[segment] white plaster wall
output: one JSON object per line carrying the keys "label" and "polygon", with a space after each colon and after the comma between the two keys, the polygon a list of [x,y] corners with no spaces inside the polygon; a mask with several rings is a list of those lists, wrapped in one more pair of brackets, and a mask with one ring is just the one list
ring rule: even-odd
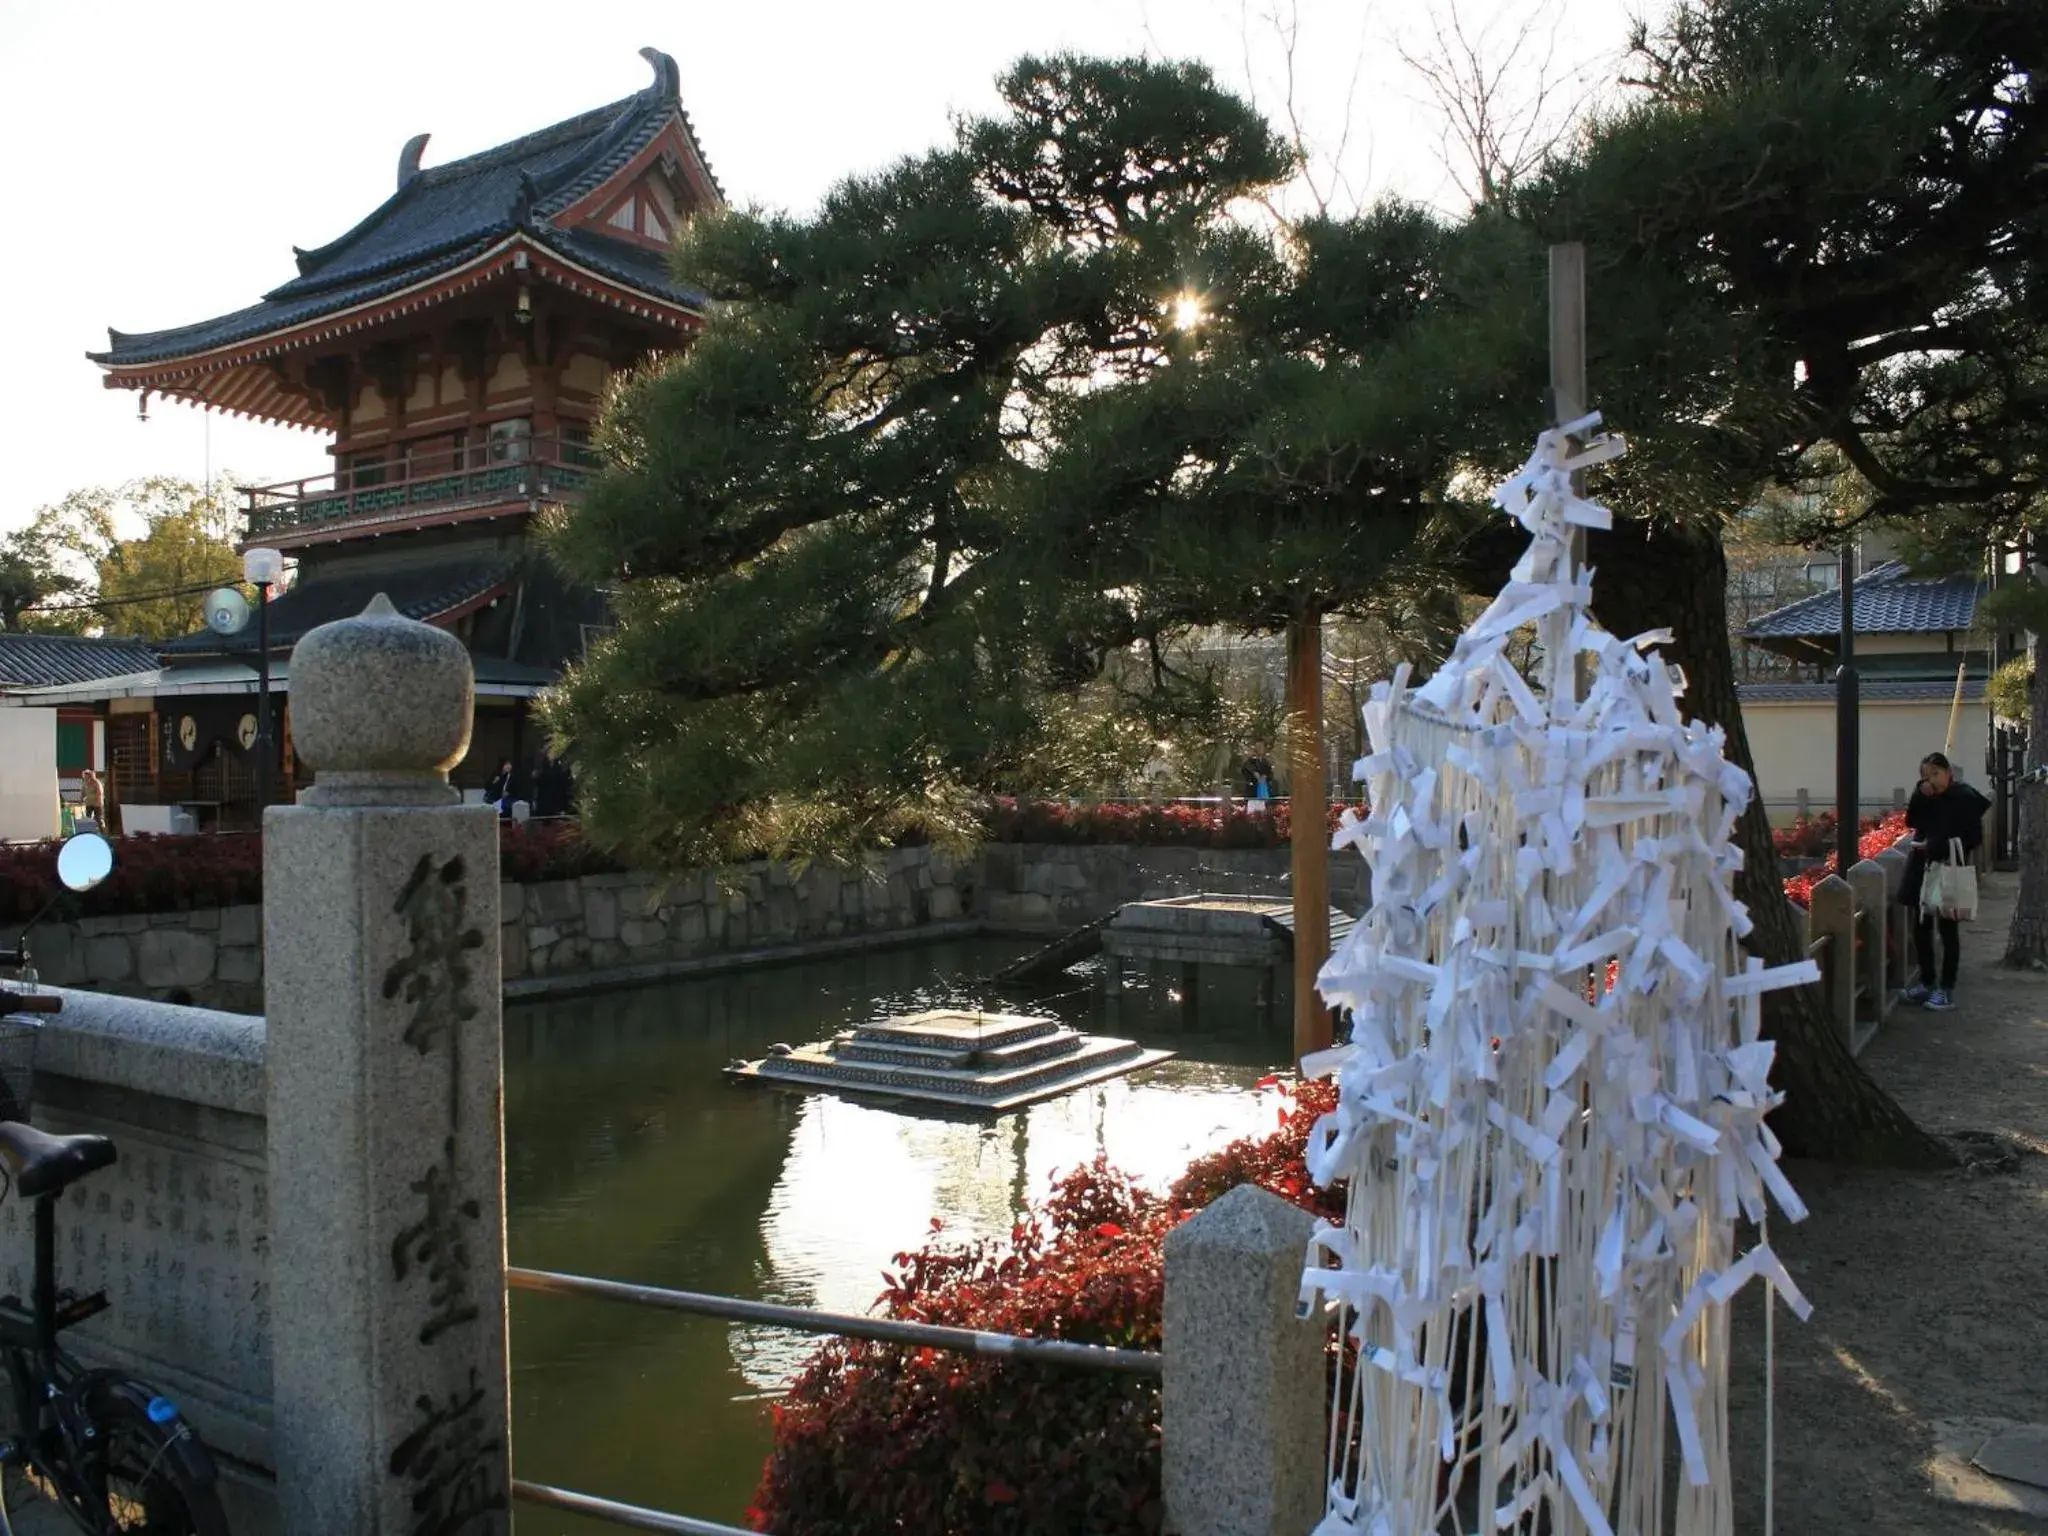
{"label": "white plaster wall", "polygon": [[56,710],[37,708],[0,708],[0,840],[38,840],[56,836],[59,826],[58,776],[56,766]]}
{"label": "white plaster wall", "polygon": [[[1790,703],[1750,702],[1742,710],[1761,792],[1772,821],[1782,823],[1793,819],[1799,789],[1807,790],[1814,812],[1832,807],[1835,796],[1835,711],[1830,701]],[[1860,710],[1860,797],[1865,814],[1890,808],[1899,789],[1909,794],[1916,783],[1918,762],[1929,752],[1941,750],[1947,735],[1951,701],[1865,701]],[[1982,787],[1984,746],[1988,722],[1986,703],[1965,701],[1960,711],[1952,757],[1964,778]]]}

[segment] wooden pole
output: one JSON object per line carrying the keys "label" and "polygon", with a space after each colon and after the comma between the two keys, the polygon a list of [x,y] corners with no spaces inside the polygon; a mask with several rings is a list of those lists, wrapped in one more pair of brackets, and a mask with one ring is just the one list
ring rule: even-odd
{"label": "wooden pole", "polygon": [[[1555,244],[1549,250],[1549,302],[1552,423],[1559,426],[1583,416],[1588,408],[1585,318],[1585,246],[1580,242]],[[1584,683],[1578,657],[1569,668],[1561,664],[1562,653],[1569,645],[1569,617],[1561,611],[1544,624],[1542,634],[1554,694],[1561,696],[1567,688],[1575,703]],[[1569,532],[1569,570],[1574,576],[1584,562],[1586,550],[1585,530],[1575,527]]]}
{"label": "wooden pole", "polygon": [[1288,668],[1287,699],[1289,747],[1294,986],[1293,1043],[1296,1060],[1332,1044],[1331,1016],[1315,985],[1329,951],[1329,885],[1326,789],[1321,745],[1321,619],[1312,612],[1295,619],[1288,628]]}

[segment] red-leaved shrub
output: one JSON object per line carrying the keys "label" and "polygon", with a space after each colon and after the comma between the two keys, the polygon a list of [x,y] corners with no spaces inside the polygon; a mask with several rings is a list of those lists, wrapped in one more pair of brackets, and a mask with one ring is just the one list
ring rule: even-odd
{"label": "red-leaved shrub", "polygon": [[[834,1340],[821,1348],[774,1411],[775,1441],[749,1516],[756,1529],[784,1536],[871,1536],[905,1531],[934,1536],[1150,1536],[1160,1530],[1159,1392],[1156,1380],[857,1341]],[[1254,1182],[1323,1215],[1339,1213],[1337,1198],[1310,1186],[1302,1157],[1311,1125],[1335,1102],[1334,1086],[1313,1082],[1287,1097],[1276,1132],[1198,1159],[1163,1196],[1151,1195],[1102,1162],[1065,1176],[1046,1203],[1017,1224],[1007,1241],[958,1246],[937,1237],[923,1249],[898,1255],[879,1304],[886,1316],[909,1320],[1144,1350],[1160,1347],[1164,1239],[1174,1225],[1239,1183]]]}
{"label": "red-leaved shrub", "polygon": [[[1291,804],[1282,800],[1259,812],[1245,809],[1242,802],[1229,812],[1216,805],[1169,804],[1157,806],[1135,803],[1110,802],[1070,806],[1061,801],[1004,799],[994,802],[984,816],[985,836],[992,842],[1009,843],[1159,846],[1190,846],[1218,849],[1282,847],[1292,840]],[[1328,809],[1326,830],[1333,833],[1347,804],[1336,801]]]}
{"label": "red-leaved shrub", "polygon": [[[1865,818],[1858,849],[1860,859],[1873,859],[1894,846],[1908,832],[1903,809],[1879,818]],[[1838,853],[1830,853],[1825,861],[1787,879],[1784,887],[1787,895],[1795,905],[1805,909],[1809,904],[1812,888],[1827,876],[1838,872]]]}
{"label": "red-leaved shrub", "polygon": [[[26,922],[55,897],[50,916],[58,921],[90,916],[179,911],[257,903],[262,899],[262,837],[256,832],[188,836],[132,835],[116,839],[114,868],[106,882],[86,893],[63,892],[56,874],[57,841],[0,845],[0,922]],[[528,883],[619,871],[619,860],[583,840],[574,821],[501,822],[500,879]]]}

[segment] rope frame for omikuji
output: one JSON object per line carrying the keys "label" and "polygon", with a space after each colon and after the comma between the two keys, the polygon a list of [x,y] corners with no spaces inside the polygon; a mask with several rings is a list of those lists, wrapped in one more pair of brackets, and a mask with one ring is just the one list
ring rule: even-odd
{"label": "rope frame for omikuji", "polygon": [[[1350,1343],[1335,1374],[1327,1511],[1314,1536],[1445,1536],[1495,1530],[1575,1536],[1727,1536],[1733,1526],[1727,1405],[1729,1299],[1760,1276],[1803,1318],[1810,1309],[1765,1241],[1735,1255],[1736,1216],[1764,1222],[1767,1195],[1795,1222],[1806,1212],[1777,1165],[1771,1044],[1759,1038],[1761,994],[1818,979],[1810,963],[1768,969],[1737,946],[1752,925],[1732,886],[1742,858],[1730,837],[1753,786],[1724,756],[1724,733],[1682,717],[1682,678],[1654,650],[1667,633],[1617,639],[1591,620],[1591,573],[1571,559],[1572,529],[1610,526],[1609,512],[1575,492],[1572,474],[1623,451],[1588,418],[1541,434],[1529,462],[1494,497],[1532,536],[1507,585],[1422,687],[1402,668],[1366,705],[1368,815],[1347,814],[1334,840],[1371,864],[1373,905],[1318,978],[1324,999],[1352,1011],[1350,1041],[1307,1060],[1305,1073],[1336,1076],[1340,1100],[1311,1135],[1308,1166],[1319,1183],[1346,1185],[1346,1221],[1319,1227],[1307,1253],[1301,1309],[1334,1308]],[[1508,647],[1533,624],[1541,641],[1534,685],[1512,663]]]}

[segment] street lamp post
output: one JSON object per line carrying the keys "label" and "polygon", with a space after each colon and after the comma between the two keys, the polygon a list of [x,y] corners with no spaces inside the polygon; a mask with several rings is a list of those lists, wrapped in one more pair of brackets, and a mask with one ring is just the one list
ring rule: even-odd
{"label": "street lamp post", "polygon": [[245,578],[258,590],[256,603],[259,683],[256,717],[256,772],[259,830],[264,812],[272,800],[273,754],[269,707],[270,675],[267,610],[270,590],[282,576],[283,556],[278,550],[258,547],[245,550],[243,560]]}
{"label": "street lamp post", "polygon": [[1840,617],[1837,680],[1837,764],[1838,872],[1844,880],[1859,859],[1860,831],[1860,730],[1858,676],[1854,663],[1854,626],[1853,603],[1855,538],[1851,536],[1844,542],[1840,555]]}

